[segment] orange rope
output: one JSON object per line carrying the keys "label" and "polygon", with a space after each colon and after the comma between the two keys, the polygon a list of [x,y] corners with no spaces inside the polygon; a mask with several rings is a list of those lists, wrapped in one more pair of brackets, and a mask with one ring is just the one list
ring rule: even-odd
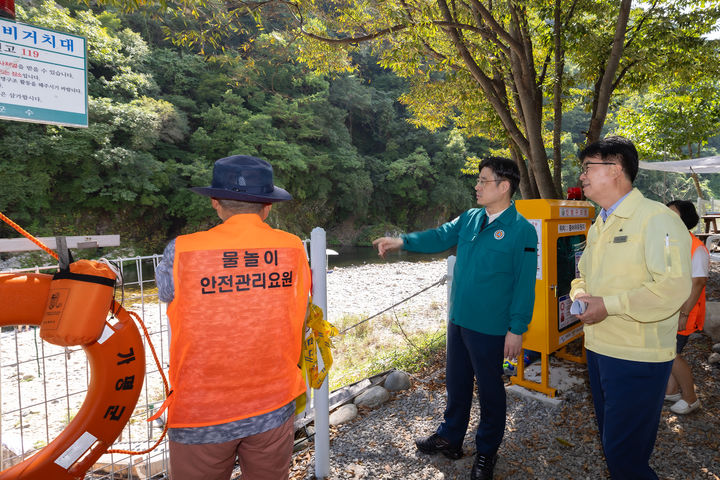
{"label": "orange rope", "polygon": [[[145,325],[138,314],[131,311],[126,312],[141,326],[149,345],[164,384],[166,398],[169,394],[169,386],[166,377],[159,360],[154,347],[150,339],[148,331]],[[163,431],[160,437],[153,446],[148,449],[140,451],[136,451],[117,449],[110,449],[105,453],[113,453],[135,455],[140,455],[148,453],[155,449],[163,440],[167,432],[168,427],[166,422],[165,422]]]}
{"label": "orange rope", "polygon": [[[166,398],[169,394],[169,386],[164,372],[161,365],[154,347],[152,343],[146,326],[137,313],[130,311],[127,313],[141,326],[149,345],[155,361],[162,378],[164,386]],[[59,260],[58,254],[52,250],[1,212],[0,213],[0,218],[17,231],[57,260]],[[114,453],[134,455],[139,455],[148,453],[156,448],[163,440],[167,432],[167,423],[165,423],[163,431],[160,437],[152,447],[146,450],[140,451],[123,450],[119,449],[107,450],[107,453]],[[118,304],[120,309],[122,306]]]}
{"label": "orange rope", "polygon": [[52,256],[57,260],[59,260],[58,254],[45,245],[36,238],[31,234],[18,225],[13,221],[1,212],[0,213],[0,218],[13,228],[18,232],[34,243],[43,250]]}

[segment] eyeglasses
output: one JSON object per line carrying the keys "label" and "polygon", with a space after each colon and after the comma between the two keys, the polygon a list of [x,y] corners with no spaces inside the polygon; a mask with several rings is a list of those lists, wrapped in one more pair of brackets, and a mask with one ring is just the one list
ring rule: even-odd
{"label": "eyeglasses", "polygon": [[485,184],[495,182],[493,183],[499,184],[500,182],[508,180],[507,178],[503,177],[499,177],[499,179],[496,175],[492,175],[497,177],[496,178],[491,180],[484,180],[479,176],[478,175],[477,184],[480,185],[485,186]]}
{"label": "eyeglasses", "polygon": [[587,174],[589,165],[616,165],[616,163],[612,162],[585,162],[581,167],[580,173],[583,174]]}

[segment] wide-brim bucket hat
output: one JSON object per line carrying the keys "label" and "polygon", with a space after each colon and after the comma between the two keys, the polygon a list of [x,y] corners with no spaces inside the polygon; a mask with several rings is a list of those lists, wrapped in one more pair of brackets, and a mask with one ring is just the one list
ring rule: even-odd
{"label": "wide-brim bucket hat", "polygon": [[199,194],[219,199],[226,199],[257,203],[270,203],[291,200],[292,196],[287,191],[274,185],[272,166],[266,161],[256,157],[241,155],[236,155],[217,160],[214,165],[212,185],[208,187],[192,187],[191,190]]}

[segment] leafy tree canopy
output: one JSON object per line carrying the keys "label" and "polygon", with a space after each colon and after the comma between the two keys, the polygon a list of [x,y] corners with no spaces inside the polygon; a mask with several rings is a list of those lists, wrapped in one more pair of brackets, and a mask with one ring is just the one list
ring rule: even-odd
{"label": "leafy tree canopy", "polygon": [[[276,32],[255,31],[250,44],[239,38],[230,39],[210,55],[168,43],[158,35],[162,25],[178,21],[175,17],[128,15],[66,1],[61,4],[49,1],[18,9],[18,21],[83,35],[88,39],[89,128],[81,129],[1,121],[0,169],[4,180],[0,195],[0,209],[38,235],[120,233],[124,242],[138,242],[156,253],[172,235],[210,226],[218,221],[206,198],[192,193],[187,187],[209,184],[214,160],[237,153],[260,155],[274,164],[276,183],[291,191],[296,200],[276,206],[270,220],[272,224],[306,236],[314,226],[337,227],[341,225],[359,231],[372,222],[393,222],[400,228],[419,228],[445,221],[470,205],[471,180],[457,175],[467,155],[480,155],[487,146],[482,142],[468,142],[447,130],[432,132],[410,126],[406,109],[396,101],[407,84],[381,68],[368,56],[355,58],[362,74],[328,78],[297,62],[297,43]],[[400,166],[418,160],[433,181],[404,173]]]}
{"label": "leafy tree canopy", "polygon": [[[613,94],[628,89],[639,89],[660,81],[669,74],[689,81],[699,71],[717,71],[717,46],[702,36],[712,30],[720,14],[717,1],[661,0],[632,6],[631,0],[527,0],[516,2],[393,0],[374,1],[356,0],[300,0],[288,2],[277,0],[218,2],[161,2],[169,10],[189,13],[206,36],[214,41],[224,34],[247,38],[256,29],[272,30],[291,21],[288,28],[303,38],[299,58],[320,71],[348,72],[356,69],[352,56],[368,45],[381,64],[408,80],[412,91],[401,98],[412,112],[417,123],[432,129],[454,124],[468,135],[484,135],[502,139],[521,167],[523,195],[551,197],[559,195],[562,156],[560,152],[563,104],[569,94],[590,113],[585,138],[594,142],[601,134]],[[197,30],[179,34],[181,44],[198,43]],[[134,8],[136,3],[111,0],[104,2]],[[556,151],[551,163],[547,154],[550,147]]]}

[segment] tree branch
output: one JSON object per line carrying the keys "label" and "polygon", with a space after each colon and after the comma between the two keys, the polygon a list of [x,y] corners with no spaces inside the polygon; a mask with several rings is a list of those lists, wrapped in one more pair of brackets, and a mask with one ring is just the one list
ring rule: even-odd
{"label": "tree branch", "polygon": [[[351,44],[374,40],[380,37],[401,31],[419,25],[418,23],[413,22],[408,24],[401,24],[379,30],[373,33],[354,37],[336,38],[325,37],[305,31],[302,23],[300,29],[302,33],[310,38],[327,43],[334,44]],[[482,35],[486,39],[486,32],[479,28],[471,25],[453,22],[434,20],[426,23],[444,28],[450,28],[470,31]]]}
{"label": "tree branch", "polygon": [[598,88],[596,91],[597,107],[591,120],[588,132],[588,142],[594,142],[599,138],[607,113],[607,108],[612,90],[615,75],[617,71],[624,46],[624,42],[632,0],[622,0],[620,5],[616,27],[611,51]]}
{"label": "tree branch", "polygon": [[542,65],[542,69],[538,77],[538,79],[536,83],[538,85],[542,85],[544,81],[544,80],[550,61],[551,54],[553,53],[553,48],[551,48],[546,56],[545,60],[544,60]]}
{"label": "tree branch", "polygon": [[487,26],[501,39],[515,51],[522,51],[522,44],[516,41],[495,19],[492,15],[479,0],[470,0],[474,10],[478,12]]}
{"label": "tree branch", "polygon": [[[564,21],[560,30],[555,29],[553,30],[557,30],[558,34],[563,31],[567,28],[574,14],[574,11],[577,5],[578,0],[573,0],[567,15]],[[555,45],[549,49],[549,50],[545,60],[543,64],[543,67],[538,84],[542,84],[544,81],[544,79],[551,55],[554,55],[554,51]],[[556,14],[555,19],[557,23],[558,17]]]}
{"label": "tree branch", "polygon": [[[516,144],[526,153],[529,149],[529,143],[527,139],[518,128],[512,117],[509,107],[498,95],[492,83],[492,80],[486,75],[475,61],[461,37],[459,32],[454,28],[447,28],[447,32],[469,72],[477,82],[495,111],[503,125]],[[449,23],[453,23],[451,14],[447,5],[446,0],[438,0],[438,4],[445,20]]]}
{"label": "tree branch", "polygon": [[634,66],[639,61],[635,60],[634,60],[620,70],[620,72],[615,80],[612,85],[612,91],[614,91],[617,87],[621,81],[622,79],[632,66]]}
{"label": "tree branch", "polygon": [[640,20],[629,35],[627,35],[628,39],[626,43],[624,48],[626,49],[632,44],[636,37],[636,35],[642,27],[644,23],[653,11],[657,5],[657,0],[655,0],[649,8],[645,10]]}
{"label": "tree branch", "polygon": [[553,27],[554,39],[554,57],[555,75],[553,87],[553,111],[554,115],[553,128],[553,178],[556,190],[562,193],[562,185],[561,181],[562,171],[562,154],[561,150],[562,120],[562,83],[564,71],[564,44],[562,36],[563,32],[561,25],[561,0],[555,0],[554,11],[554,23]]}
{"label": "tree branch", "polygon": [[476,7],[475,3],[469,4],[463,3],[474,15],[475,19],[481,27],[477,27],[482,29],[484,39],[494,44],[507,55],[509,55],[510,47],[504,43],[501,38],[499,38],[496,32],[486,25],[480,11]]}

